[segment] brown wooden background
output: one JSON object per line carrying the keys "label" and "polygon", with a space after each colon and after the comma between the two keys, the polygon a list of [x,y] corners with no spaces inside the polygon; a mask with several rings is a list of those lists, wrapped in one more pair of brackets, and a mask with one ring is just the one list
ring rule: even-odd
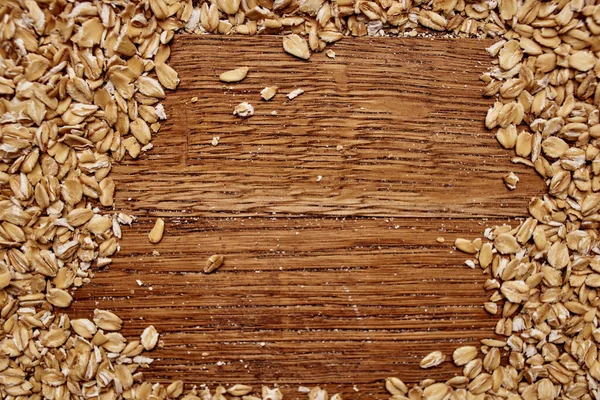
{"label": "brown wooden background", "polygon": [[[168,119],[149,152],[114,169],[118,188],[117,207],[138,216],[138,223],[123,232],[122,250],[109,270],[98,272],[91,284],[78,291],[71,315],[89,316],[96,307],[114,310],[126,321],[125,333],[133,338],[151,323],[163,334],[164,347],[152,355],[158,358],[146,375],[161,382],[179,378],[190,384],[280,384],[289,398],[298,398],[297,385],[324,385],[331,393],[342,391],[349,398],[383,398],[383,379],[392,374],[412,383],[428,377],[449,379],[457,370],[448,362],[431,371],[419,370],[420,357],[439,348],[449,356],[455,347],[491,336],[495,321],[480,306],[488,296],[481,287],[484,275],[463,265],[467,257],[451,249],[455,237],[479,237],[486,226],[507,222],[524,215],[527,201],[545,188],[533,170],[510,162],[511,155],[499,147],[482,122],[490,101],[482,98],[479,76],[492,62],[484,50],[492,41],[435,39],[348,38],[331,48],[338,54],[334,61],[318,53],[305,63],[282,52],[280,37],[228,38],[209,36],[177,36],[170,63],[180,72],[181,86],[164,101]],[[242,66],[251,67],[248,77],[241,83],[226,85],[217,80],[220,72]],[[166,235],[161,243],[152,247],[145,236],[158,215],[166,219]],[[213,253],[225,254],[225,263],[214,275],[201,274],[205,259]],[[234,105],[248,100],[257,109],[254,117],[243,121],[231,115]],[[510,170],[522,178],[517,190],[509,193],[500,180]],[[280,93],[270,102],[260,101],[259,90],[268,85],[280,85]],[[284,95],[296,87],[306,92],[291,102]],[[221,137],[218,147],[210,145],[213,135]],[[438,235],[446,238],[444,245],[436,242]]]}

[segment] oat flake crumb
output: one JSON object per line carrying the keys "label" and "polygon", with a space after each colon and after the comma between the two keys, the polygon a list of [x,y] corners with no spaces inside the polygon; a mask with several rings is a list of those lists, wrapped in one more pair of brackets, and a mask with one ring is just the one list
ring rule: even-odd
{"label": "oat flake crumb", "polygon": [[156,113],[157,117],[161,120],[166,120],[167,118],[167,116],[165,112],[164,107],[162,103],[159,103],[155,108]]}
{"label": "oat flake crumb", "polygon": [[237,116],[241,118],[246,118],[250,117],[254,115],[254,107],[250,104],[246,102],[241,102],[234,108],[233,115]]}

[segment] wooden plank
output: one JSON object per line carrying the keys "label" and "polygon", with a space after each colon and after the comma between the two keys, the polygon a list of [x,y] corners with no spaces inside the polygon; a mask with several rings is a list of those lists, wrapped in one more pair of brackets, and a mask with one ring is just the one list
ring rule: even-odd
{"label": "wooden plank", "polygon": [[[124,334],[134,336],[150,323],[163,333],[164,348],[154,352],[159,359],[147,375],[157,379],[183,379],[189,383],[260,383],[276,381],[285,385],[343,384],[347,392],[356,384],[361,390],[382,394],[380,380],[389,374],[400,374],[408,381],[418,381],[426,376],[449,377],[457,370],[447,363],[432,372],[418,369],[419,358],[438,348],[448,354],[461,342],[472,343],[491,334],[495,322],[480,306],[490,296],[481,289],[484,277],[481,271],[464,267],[464,255],[452,251],[451,243],[456,236],[469,236],[478,221],[462,220],[361,218],[342,219],[330,218],[187,218],[168,222],[164,240],[153,248],[161,254],[155,256],[145,238],[153,219],[144,217],[126,233],[123,243],[124,250],[109,271],[98,273],[91,284],[78,291],[74,316],[86,316],[98,305],[115,310],[127,321]],[[205,275],[201,272],[204,260],[215,251],[226,254],[226,262],[217,273]],[[441,234],[449,243],[442,244],[435,242]]]}
{"label": "wooden plank", "polygon": [[[325,385],[331,392],[342,391],[349,398],[383,398],[382,378],[393,374],[413,383],[427,377],[448,378],[458,371],[449,362],[430,372],[418,369],[419,357],[439,348],[448,355],[460,343],[472,343],[492,335],[495,319],[485,313],[481,305],[491,294],[483,292],[481,271],[465,268],[465,256],[451,250],[454,237],[479,237],[485,226],[505,222],[522,215],[529,198],[543,190],[543,184],[532,170],[510,163],[510,156],[483,127],[482,118],[490,102],[481,98],[478,77],[490,61],[483,50],[490,41],[371,38],[346,39],[335,46],[335,61],[316,53],[307,64],[281,52],[279,38],[225,38],[210,36],[177,36],[170,63],[181,73],[181,87],[166,98],[165,108],[170,117],[154,141],[155,149],[114,168],[118,188],[117,209],[128,210],[139,217],[138,223],[124,230],[122,250],[110,268],[97,273],[91,284],[77,291],[72,316],[89,316],[95,307],[114,309],[125,319],[125,334],[131,338],[153,323],[163,335],[164,347],[153,354],[158,358],[146,375],[156,381],[182,379],[188,384],[248,383],[254,385],[279,383],[291,399],[298,385]],[[216,78],[220,72],[245,64],[253,69],[244,82],[226,87]],[[159,245],[149,246],[146,237],[156,215],[166,218],[166,235]],[[213,253],[226,254],[225,265],[213,275],[201,274],[204,260]],[[242,122],[231,115],[233,106],[246,99],[256,107],[256,115]],[[272,83],[282,86],[282,93],[268,103],[259,101],[259,90]],[[511,169],[522,178],[518,190],[509,193],[500,178]],[[299,86],[307,92],[290,102],[282,95]],[[209,144],[214,135],[222,137],[217,147]],[[437,236],[445,236],[447,243],[436,243]]]}
{"label": "wooden plank", "polygon": [[[472,216],[493,217],[519,215],[530,196],[544,191],[542,180],[521,165],[509,165],[509,154],[498,146],[492,134],[483,127],[482,118],[491,102],[480,97],[482,85],[478,78],[491,61],[483,49],[492,42],[479,40],[373,39],[347,40],[334,47],[337,55],[334,61],[319,53],[308,63],[297,60],[280,50],[280,38],[232,38],[181,36],[175,43],[171,62],[180,71],[181,83],[177,91],[168,97],[166,112],[173,117],[156,144],[161,150],[151,151],[148,157],[116,169],[120,182],[119,200],[133,199],[126,205],[138,213],[194,215],[198,216],[296,214],[390,216],[431,216],[432,212],[454,217]],[[226,86],[218,80],[219,72],[243,65],[251,67],[250,75],[241,83]],[[241,101],[249,101],[257,109],[254,117],[243,121],[232,115],[233,107]],[[503,187],[500,180],[509,168],[522,178],[520,191],[512,193]],[[282,91],[271,102],[261,102],[259,92],[266,85],[279,85]],[[283,95],[298,87],[306,92],[291,102]],[[218,147],[209,144],[215,135],[221,138]]]}

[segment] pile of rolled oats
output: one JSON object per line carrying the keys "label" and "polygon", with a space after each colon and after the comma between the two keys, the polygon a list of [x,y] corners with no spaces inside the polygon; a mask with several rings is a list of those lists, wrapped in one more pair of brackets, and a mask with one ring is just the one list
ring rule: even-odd
{"label": "pile of rolled oats", "polygon": [[[93,268],[107,266],[119,248],[120,225],[132,223],[132,217],[113,210],[115,184],[110,175],[112,164],[151,148],[151,139],[166,116],[160,100],[180,82],[176,72],[166,64],[175,32],[236,34],[283,33],[282,49],[303,60],[345,36],[382,35],[414,36],[431,29],[449,35],[499,38],[489,49],[496,65],[482,77],[485,95],[497,99],[484,120],[503,147],[515,150],[514,162],[532,166],[547,181],[548,193],[529,202],[529,217],[516,227],[502,226],[485,230],[484,239],[456,239],[455,247],[474,256],[468,265],[480,267],[489,277],[484,286],[492,294],[484,309],[499,316],[494,338],[483,339],[481,347],[459,347],[451,357],[464,373],[445,382],[426,380],[409,388],[398,378],[387,378],[385,385],[393,399],[599,399],[600,364],[598,315],[600,276],[598,229],[600,222],[600,6],[592,0],[502,0],[496,1],[420,0],[220,0],[195,4],[190,0],[97,0],[86,2],[63,0],[4,0],[0,6],[0,395],[5,399],[210,399],[282,400],[280,389],[264,387],[257,393],[245,385],[185,391],[181,380],[165,386],[145,381],[139,369],[153,361],[143,353],[158,346],[158,332],[150,325],[137,340],[127,341],[119,332],[123,321],[107,310],[97,310],[87,319],[71,320],[56,310],[71,305],[73,290],[91,280]],[[317,387],[303,391],[311,400],[342,399]],[[447,357],[436,351],[420,362],[423,368],[436,367]],[[161,220],[150,235],[150,241],[160,241],[163,228]],[[216,254],[207,267],[212,270],[223,262]],[[514,187],[519,178],[507,175],[506,184]]]}
{"label": "pile of rolled oats", "polygon": [[[574,0],[570,1],[500,1],[490,13],[504,28],[499,41],[488,49],[496,65],[481,77],[486,84],[483,95],[497,98],[485,119],[487,129],[496,129],[497,140],[505,149],[514,149],[513,162],[531,166],[544,178],[548,188],[547,194],[528,203],[529,216],[516,227],[502,226],[486,229],[483,239],[468,240],[460,238],[455,241],[456,248],[474,256],[469,265],[480,267],[488,277],[484,288],[492,293],[484,307],[490,313],[499,316],[495,331],[497,338],[483,339],[481,349],[469,346],[456,349],[453,355],[454,364],[463,368],[462,374],[444,382],[426,380],[410,389],[397,378],[389,378],[385,385],[394,400],[407,399],[600,399],[599,311],[600,255],[598,232],[600,220],[600,84],[600,6],[593,1]],[[509,175],[504,181],[514,186],[518,180]]]}
{"label": "pile of rolled oats", "polygon": [[[132,217],[113,211],[115,184],[109,174],[112,164],[129,156],[135,159],[148,144],[165,116],[159,101],[165,97],[165,88],[174,89],[178,83],[177,73],[165,63],[169,56],[169,42],[182,24],[180,18],[157,20],[144,3],[112,2],[20,1],[4,0],[0,7],[0,392],[2,399],[129,398],[162,398],[182,392],[180,382],[166,388],[145,383],[138,369],[153,362],[142,353],[158,344],[158,332],[151,326],[145,329],[138,340],[129,341],[119,333],[123,321],[109,311],[97,310],[87,319],[72,320],[56,311],[71,305],[73,290],[89,281],[94,268],[110,265],[112,256],[118,251],[122,225],[132,223]],[[192,9],[178,4],[169,7],[170,15]]]}

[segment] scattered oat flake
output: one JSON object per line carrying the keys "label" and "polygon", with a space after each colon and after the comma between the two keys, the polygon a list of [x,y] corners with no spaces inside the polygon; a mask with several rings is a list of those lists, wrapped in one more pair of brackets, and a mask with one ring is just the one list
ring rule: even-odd
{"label": "scattered oat flake", "polygon": [[140,337],[140,341],[143,346],[145,350],[151,350],[155,348],[158,342],[159,336],[158,332],[154,326],[150,325],[150,326],[146,327],[142,333]]}
{"label": "scattered oat flake", "polygon": [[224,255],[216,254],[211,256],[207,259],[204,269],[204,273],[211,273],[218,269],[223,263],[224,259]]}
{"label": "scattered oat flake", "polygon": [[301,59],[308,60],[311,54],[308,44],[302,37],[296,34],[291,34],[283,37],[283,47],[286,52],[292,55]]}
{"label": "scattered oat flake", "polygon": [[219,76],[219,79],[223,82],[233,83],[238,82],[246,78],[249,68],[247,67],[242,67],[233,70],[227,71],[223,73]]}
{"label": "scattered oat flake", "polygon": [[219,136],[214,136],[211,141],[212,146],[217,146],[219,142],[220,138]]}
{"label": "scattered oat flake", "polygon": [[325,52],[325,53],[328,58],[335,59],[336,55],[336,53],[332,50],[330,49]]}
{"label": "scattered oat flake", "polygon": [[162,240],[164,232],[164,225],[165,227],[164,220],[161,218],[157,218],[153,227],[148,236],[150,243],[156,244],[160,242]]}
{"label": "scattered oat flake", "polygon": [[300,89],[296,89],[287,94],[288,99],[292,100],[300,95],[304,93],[304,90]]}
{"label": "scattered oat flake", "polygon": [[268,86],[261,90],[260,94],[262,99],[266,101],[268,101],[272,99],[276,94],[279,88],[276,86]]}
{"label": "scattered oat flake", "polygon": [[510,174],[505,175],[503,179],[506,186],[509,190],[513,190],[516,189],[517,184],[519,180],[518,176],[512,172],[508,173]]}

